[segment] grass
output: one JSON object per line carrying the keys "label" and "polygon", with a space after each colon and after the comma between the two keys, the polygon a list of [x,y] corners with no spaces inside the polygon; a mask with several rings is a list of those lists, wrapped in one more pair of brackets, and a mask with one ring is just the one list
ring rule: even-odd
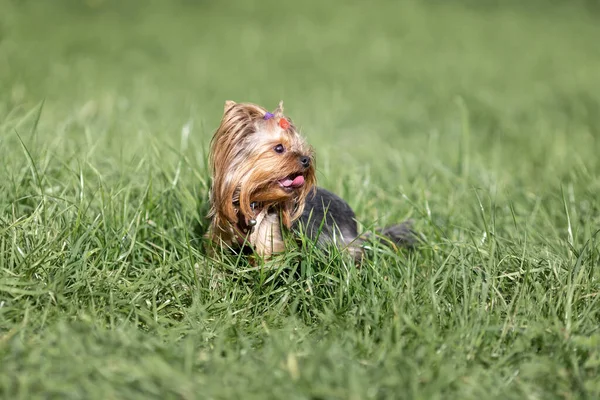
{"label": "grass", "polygon": [[[598,9],[593,2],[410,1],[365,3],[355,2],[169,2],[66,1],[42,2],[0,0],[0,353],[0,398],[243,398],[346,399],[597,398],[600,394],[600,246],[600,162],[600,65]],[[237,259],[207,260],[199,246],[208,186],[206,148],[227,99],[257,102],[273,109],[281,98],[318,153],[319,184],[340,194],[353,206],[363,226],[383,225],[411,217],[427,240],[415,253],[380,251],[359,270],[338,254],[327,258],[307,246],[290,252],[274,263],[255,270]]]}

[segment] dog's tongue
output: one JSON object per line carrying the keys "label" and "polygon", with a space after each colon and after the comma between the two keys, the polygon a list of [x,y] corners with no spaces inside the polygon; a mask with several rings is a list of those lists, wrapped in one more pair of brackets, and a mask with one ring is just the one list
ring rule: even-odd
{"label": "dog's tongue", "polygon": [[282,180],[280,180],[281,185],[285,187],[291,187],[296,188],[302,186],[304,183],[304,177],[301,175],[297,175],[293,180],[289,178],[286,178]]}
{"label": "dog's tongue", "polygon": [[304,183],[304,177],[301,175],[299,175],[295,178],[294,178],[291,184],[292,187],[299,187],[303,185]]}

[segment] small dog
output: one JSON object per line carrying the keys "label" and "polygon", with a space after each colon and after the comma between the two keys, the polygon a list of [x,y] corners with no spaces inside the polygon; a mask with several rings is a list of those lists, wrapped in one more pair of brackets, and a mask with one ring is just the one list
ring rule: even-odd
{"label": "small dog", "polygon": [[[348,250],[357,261],[362,260],[366,236],[359,236],[354,212],[346,202],[331,192],[316,186],[314,151],[300,134],[290,119],[283,114],[283,103],[272,113],[255,104],[226,101],[220,125],[212,138],[209,158],[212,176],[209,213],[210,227],[207,236],[215,244],[237,250],[247,250],[265,259],[276,253],[285,252],[283,229],[299,234],[303,233],[323,248],[332,245]],[[381,241],[397,246],[410,247],[415,243],[415,236],[408,222],[381,230]]]}

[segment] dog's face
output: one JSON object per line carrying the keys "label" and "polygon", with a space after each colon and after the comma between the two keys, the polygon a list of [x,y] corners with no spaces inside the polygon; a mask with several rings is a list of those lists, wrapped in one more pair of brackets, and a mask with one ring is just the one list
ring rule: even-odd
{"label": "dog's face", "polygon": [[288,118],[284,116],[281,104],[272,114],[261,107],[251,104],[239,104],[226,101],[224,113],[219,129],[215,133],[211,145],[211,164],[213,176],[211,195],[212,208],[210,213],[219,220],[235,224],[241,216],[248,219],[253,217],[252,203],[257,203],[264,207],[279,206],[282,213],[282,221],[288,226],[302,213],[305,199],[315,185],[315,162],[313,152]]}

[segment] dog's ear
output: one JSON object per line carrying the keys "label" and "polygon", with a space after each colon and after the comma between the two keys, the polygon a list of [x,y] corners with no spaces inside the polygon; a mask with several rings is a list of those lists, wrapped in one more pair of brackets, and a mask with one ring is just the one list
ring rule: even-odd
{"label": "dog's ear", "polygon": [[226,113],[237,104],[235,101],[228,100],[226,101],[225,102],[224,109],[224,113]]}

